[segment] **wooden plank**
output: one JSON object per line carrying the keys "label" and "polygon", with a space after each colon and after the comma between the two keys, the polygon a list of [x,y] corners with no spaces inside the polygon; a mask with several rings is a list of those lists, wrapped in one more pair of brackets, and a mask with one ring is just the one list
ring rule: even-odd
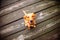
{"label": "wooden plank", "polygon": [[19,0],[2,0],[1,2],[1,6],[0,7],[4,7],[5,6],[13,3]]}
{"label": "wooden plank", "polygon": [[[58,26],[60,26],[60,19],[54,22],[47,24],[46,26],[43,27],[43,26],[41,26],[42,28],[41,29],[39,28],[39,30],[37,29],[37,31],[34,32],[34,31],[27,34],[25,34],[25,35],[23,34],[26,40],[32,40],[35,39],[38,36],[40,35],[40,36],[58,27]],[[59,25],[58,25],[59,22]],[[40,26],[40,25],[39,25]]]}
{"label": "wooden plank", "polygon": [[[22,19],[20,22],[22,22],[20,23],[19,22],[19,21],[13,24],[12,22],[12,24],[5,27],[5,28],[6,29],[2,28],[4,30],[1,30],[1,35],[5,36],[9,35],[18,31],[24,30],[26,27],[25,28],[23,24],[21,24],[22,23],[23,23]],[[41,21],[40,22],[44,21],[45,19],[46,21],[46,17],[42,18],[44,19],[40,19]],[[58,18],[53,20],[56,20],[60,18],[58,17],[56,17]],[[37,21],[39,21],[38,19]],[[50,16],[51,16],[51,15],[50,14]],[[47,18],[48,18],[48,17],[47,16]],[[8,30],[9,30],[9,31],[8,32]]]}
{"label": "wooden plank", "polygon": [[[49,20],[39,24],[37,27],[31,30],[25,29],[24,31],[16,33],[16,34],[11,35],[4,39],[9,40],[17,39],[20,35],[23,35],[25,40],[29,40],[30,38],[30,40],[37,37],[38,35],[42,35],[42,34],[47,32],[51,30],[56,28],[56,24],[59,23],[60,23],[59,20],[55,21],[52,20],[54,19],[51,19]],[[43,26],[43,24],[44,24],[44,25]],[[51,24],[52,24],[52,25],[51,26]],[[31,39],[31,37],[32,37],[32,38]]]}
{"label": "wooden plank", "polygon": [[[9,35],[18,31],[20,31],[26,28],[25,26],[24,28],[24,22],[22,18],[21,20],[20,20],[8,25],[1,28],[1,34],[4,36]],[[38,16],[36,20],[38,24],[40,22],[41,22],[54,16],[58,14],[59,13],[56,14],[56,10],[47,12],[49,10],[46,11],[45,9],[45,13],[43,10],[40,14],[40,11],[38,15],[37,13]],[[43,16],[39,15],[42,13],[45,15]],[[48,13],[49,13],[49,14],[48,15]],[[40,18],[39,19],[39,17],[40,17]],[[47,17],[47,18],[46,19],[46,17]],[[59,17],[58,16],[58,18],[59,18]],[[40,20],[40,21],[39,22],[39,20]],[[9,30],[9,31],[8,32],[8,30]]]}
{"label": "wooden plank", "polygon": [[20,1],[24,1],[22,0],[17,0],[17,1],[7,5],[1,7],[0,9],[1,11],[5,9],[14,5],[15,4],[19,3]]}
{"label": "wooden plank", "polygon": [[58,29],[58,28],[50,32],[38,37],[39,38],[33,39],[36,40],[40,40],[38,39],[43,40],[47,40],[51,39],[52,36],[52,39],[54,35],[56,39],[57,38],[59,34]]}
{"label": "wooden plank", "polygon": [[[57,13],[57,9],[55,8],[56,6],[53,6],[54,7],[48,8],[49,9],[44,10],[36,14],[39,15],[40,13],[43,13],[44,16],[44,15],[49,13],[50,14],[51,12],[54,12],[56,10]],[[49,10],[51,10],[50,12]],[[38,20],[39,18],[37,18]],[[40,17],[38,16],[38,17]]]}
{"label": "wooden plank", "polygon": [[[46,16],[48,16],[53,14],[57,14],[56,13],[58,10],[57,11],[55,7],[51,7],[51,8],[45,10],[38,13],[36,14],[38,15],[37,18],[38,20],[41,15],[39,14],[43,14],[44,18],[46,14]],[[3,28],[5,28],[4,26]],[[54,8],[55,8],[55,9],[54,10]],[[52,11],[49,11],[50,10]],[[49,14],[48,15],[48,13],[49,13]],[[40,17],[40,19],[41,19],[41,18]],[[17,23],[16,22],[16,24],[17,24]],[[20,23],[19,22],[19,24],[20,24]]]}
{"label": "wooden plank", "polygon": [[[15,20],[16,20],[20,18],[25,14],[22,12],[22,10],[19,10],[5,16],[1,17],[2,22],[0,26],[3,26],[3,25],[7,24]],[[32,11],[31,12],[36,12],[40,10],[47,8],[47,7],[50,7],[50,6],[54,5],[54,2],[51,2],[51,1],[50,2],[40,2],[36,4],[28,7],[26,7],[26,10],[27,8],[30,8],[28,9],[30,11],[29,9],[31,9]],[[43,3],[40,5],[40,3]],[[22,9],[25,10],[25,8]],[[33,8],[32,10],[31,8]],[[37,5],[38,4],[38,6]],[[33,11],[33,10],[35,10]],[[3,20],[3,19],[5,19]],[[35,6],[35,7],[34,7]],[[40,9],[39,9],[40,8]]]}
{"label": "wooden plank", "polygon": [[23,0],[19,2],[18,2],[7,7],[0,12],[0,16],[5,15],[3,14],[7,14],[15,10],[23,8],[28,5],[30,5],[37,2],[42,1],[40,0],[35,1],[37,0]]}

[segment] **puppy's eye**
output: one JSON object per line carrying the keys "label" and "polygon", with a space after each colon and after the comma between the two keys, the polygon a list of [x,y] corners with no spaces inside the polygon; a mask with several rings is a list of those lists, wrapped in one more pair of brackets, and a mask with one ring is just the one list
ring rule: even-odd
{"label": "puppy's eye", "polygon": [[29,16],[26,17],[29,18]]}
{"label": "puppy's eye", "polygon": [[31,16],[34,17],[36,16]]}

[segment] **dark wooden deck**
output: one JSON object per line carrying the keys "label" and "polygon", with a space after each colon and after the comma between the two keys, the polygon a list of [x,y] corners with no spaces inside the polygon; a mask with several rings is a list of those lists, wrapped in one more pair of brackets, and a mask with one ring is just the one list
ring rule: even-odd
{"label": "dark wooden deck", "polygon": [[[47,0],[8,0],[4,1],[6,0],[2,0],[0,8],[0,31],[1,39],[4,40],[21,40],[19,39],[24,40],[58,40],[60,33],[59,35],[60,31],[59,33],[60,25],[60,11],[59,7],[60,9],[59,5],[60,6],[57,1]],[[28,12],[35,12],[37,16],[36,20],[37,24],[37,27],[30,30],[28,30],[24,25],[24,20],[23,19],[24,13],[21,11],[24,10]]]}

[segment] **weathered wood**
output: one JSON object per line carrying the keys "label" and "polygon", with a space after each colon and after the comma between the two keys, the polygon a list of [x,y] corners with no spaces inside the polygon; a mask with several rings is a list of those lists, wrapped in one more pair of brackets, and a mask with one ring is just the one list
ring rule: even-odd
{"label": "weathered wood", "polygon": [[[53,15],[56,15],[56,13],[58,10],[57,10],[52,7],[52,8],[46,9],[47,10],[41,11],[41,12],[37,13],[38,16],[37,16],[37,20],[43,19],[45,17],[53,14]],[[20,24],[23,20],[21,22],[20,21],[14,25],[15,25],[19,23]],[[40,17],[40,16],[42,16],[43,18]],[[6,27],[3,27],[3,28],[6,28]],[[51,11],[48,11],[51,10]],[[42,14],[42,15],[39,14]],[[50,16],[53,17],[53,16]],[[40,17],[40,18],[39,17]],[[20,23],[19,22],[20,22]],[[38,22],[37,22],[38,23]],[[14,23],[13,24],[14,24]]]}
{"label": "weathered wood", "polygon": [[4,9],[0,12],[0,16],[5,15],[3,14],[7,14],[15,10],[23,8],[28,5],[34,4],[35,3],[40,1],[42,0],[36,0],[38,1],[34,0],[24,0],[26,1],[23,0],[10,6]]}
{"label": "weathered wood", "polygon": [[[26,27],[24,27],[24,22],[22,18],[22,19],[16,22],[14,22],[15,23],[10,24],[1,28],[2,31],[1,31],[1,33],[3,36],[6,36],[16,32],[18,31],[24,30]],[[52,10],[50,9],[51,11],[48,11],[48,9],[44,11],[41,12],[39,12],[39,14],[37,14],[38,16],[36,20],[38,24],[39,22],[41,22],[47,19],[48,19],[58,14],[58,13],[56,14],[57,10]],[[43,16],[40,15],[42,12]],[[9,30],[8,32],[7,30]],[[48,12],[47,11],[48,11]],[[40,17],[40,18],[39,17]],[[58,17],[59,18],[59,17]]]}
{"label": "weathered wood", "polygon": [[1,0],[1,5],[0,6],[1,8],[13,3],[19,0]]}
{"label": "weathered wood", "polygon": [[[56,6],[60,6],[55,3],[55,1],[51,1],[51,0],[50,1],[46,1],[46,0],[7,0],[6,2],[4,2],[5,4],[2,5],[2,9],[0,13],[0,26],[2,27],[0,28],[0,36],[1,36],[2,40],[4,39],[4,40],[20,40],[20,39],[23,40],[24,39],[24,40],[51,40],[50,38],[57,36],[58,33],[60,33],[60,32],[57,31],[60,29],[59,27],[60,27],[60,12],[59,12],[60,10],[59,7]],[[28,13],[28,12],[35,12],[37,16],[36,21],[37,22],[37,27],[30,30],[28,30],[28,28],[24,26],[24,20],[23,20],[23,15],[25,14],[22,12],[22,10],[25,10]],[[7,4],[9,4],[8,6]],[[11,2],[11,1],[13,1]],[[10,3],[12,3],[10,4]],[[5,5],[6,4],[6,6]],[[9,1],[10,1],[10,2]],[[9,2],[9,3],[8,3]],[[4,6],[3,6],[4,5]],[[5,7],[4,6],[5,6]],[[47,38],[48,37],[48,38]],[[49,38],[49,39],[48,39]]]}
{"label": "weathered wood", "polygon": [[[25,29],[25,27],[21,25],[25,25],[21,23],[23,23],[23,21],[22,19],[19,23],[19,21],[15,23],[9,24],[11,25],[6,26],[3,28],[1,29],[3,29],[1,34],[3,34],[3,36],[7,36],[8,35],[18,31],[20,31],[24,29]],[[48,15],[46,19],[46,17],[42,18],[43,19],[36,20],[39,22],[39,20],[40,20],[40,22],[41,22],[47,19],[48,19]],[[52,16],[51,14],[50,16]],[[8,30],[10,31],[7,31]],[[6,35],[4,35],[4,34],[5,34]]]}
{"label": "weathered wood", "polygon": [[[39,19],[40,14],[46,15],[51,14],[51,12],[53,15],[55,12],[58,12],[57,6],[53,6],[53,7],[47,9],[40,12],[36,13],[38,18],[36,19]],[[54,13],[52,13],[52,12],[54,12]]]}
{"label": "weathered wood", "polygon": [[[46,21],[42,23],[41,23],[35,28],[31,30],[25,29],[24,31],[20,32],[17,33],[9,36],[10,37],[4,38],[7,40],[11,40],[16,39],[20,36],[18,35],[23,35],[25,39],[29,40],[30,38],[30,40],[36,38],[38,36],[43,34],[56,28],[57,27],[56,24],[60,23],[60,19],[58,20],[51,19]],[[44,24],[44,25],[43,26],[43,24]]]}
{"label": "weathered wood", "polygon": [[54,30],[52,30],[52,31],[47,33],[43,35],[38,37],[39,38],[33,39],[36,40],[40,40],[38,39],[43,40],[48,40],[52,38],[53,38],[54,35],[56,39],[57,38],[59,34],[58,29],[58,28]]}
{"label": "weathered wood", "polygon": [[[2,26],[9,23],[10,22],[11,22],[20,18],[25,14],[21,11],[23,10],[19,10],[17,11],[16,11],[12,13],[5,16],[1,17],[2,22],[0,26]],[[44,9],[53,5],[55,5],[54,2],[50,2],[52,1],[49,2],[40,2],[34,5],[24,8],[22,9],[24,10],[28,10],[32,12],[36,12],[40,10]],[[39,4],[41,3],[41,5]],[[32,10],[32,8],[33,8],[33,9]],[[3,19],[4,19],[4,20],[3,21]]]}
{"label": "weathered wood", "polygon": [[[44,26],[40,26],[43,28],[40,29],[39,27],[39,31],[37,28],[36,32],[34,29],[33,32],[27,33],[29,34],[26,33],[25,35],[23,34],[26,40],[32,40],[36,38],[38,36],[40,36],[56,28],[59,26],[60,26],[60,19],[56,21],[48,24],[43,27]],[[59,24],[59,25],[58,26],[58,24]]]}

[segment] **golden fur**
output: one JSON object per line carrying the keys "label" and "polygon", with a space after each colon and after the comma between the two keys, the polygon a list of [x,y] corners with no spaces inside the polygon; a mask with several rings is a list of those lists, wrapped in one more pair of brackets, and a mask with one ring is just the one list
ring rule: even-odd
{"label": "golden fur", "polygon": [[36,14],[32,13],[28,13],[28,14],[24,11],[23,11],[25,15],[24,14],[24,18],[23,16],[25,22],[25,26],[27,26],[29,30],[31,27],[36,27],[36,25],[34,24],[36,24],[35,20],[36,18]]}

